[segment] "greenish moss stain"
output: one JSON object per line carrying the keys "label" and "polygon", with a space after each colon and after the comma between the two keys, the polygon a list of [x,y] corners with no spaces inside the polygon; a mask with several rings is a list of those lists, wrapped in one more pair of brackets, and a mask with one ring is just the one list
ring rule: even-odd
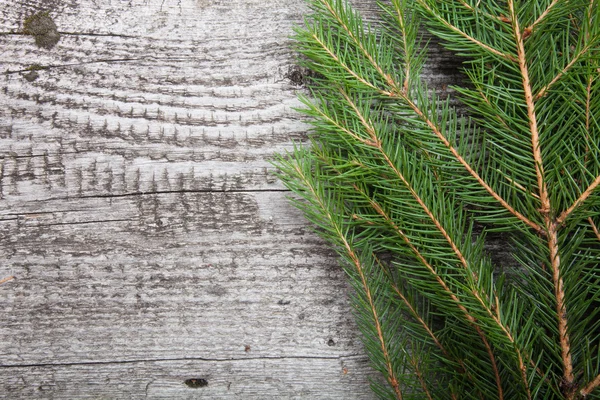
{"label": "greenish moss stain", "polygon": [[43,12],[39,12],[35,14],[33,14],[25,18],[23,22],[23,33],[30,35],[36,35],[36,21],[41,18],[46,17],[51,19],[50,13],[49,11],[45,11]]}
{"label": "greenish moss stain", "polygon": [[44,11],[33,14],[25,18],[23,22],[23,33],[34,36],[36,45],[46,49],[50,49],[58,43],[60,36],[55,23],[50,15],[49,11]]}
{"label": "greenish moss stain", "polygon": [[26,68],[27,71],[35,71],[44,70],[48,68],[46,67],[36,63],[37,64],[33,64]]}

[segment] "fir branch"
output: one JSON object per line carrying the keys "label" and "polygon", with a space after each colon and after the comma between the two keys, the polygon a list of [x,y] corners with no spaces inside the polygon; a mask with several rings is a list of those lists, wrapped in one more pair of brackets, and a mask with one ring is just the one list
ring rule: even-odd
{"label": "fir branch", "polygon": [[551,11],[553,7],[554,7],[558,4],[560,0],[553,0],[551,4],[546,8],[534,22],[523,30],[523,37],[526,38],[533,32],[537,25],[539,25],[547,16]]}
{"label": "fir branch", "polygon": [[561,273],[561,262],[558,239],[558,227],[550,215],[552,208],[544,174],[544,163],[542,156],[534,99],[531,87],[523,36],[514,4],[514,0],[506,0],[512,22],[515,36],[519,66],[522,77],[522,84],[524,93],[531,136],[532,148],[538,183],[538,193],[541,205],[540,211],[544,216],[553,280],[555,291],[557,319],[563,365],[563,382],[566,387],[573,386],[575,378],[573,372],[572,356],[565,298],[564,282]]}
{"label": "fir branch", "polygon": [[552,78],[548,84],[541,88],[535,96],[533,96],[533,102],[537,101],[546,95],[553,85],[554,85],[577,64],[577,62],[581,60],[582,57],[589,53],[590,49],[593,48],[593,44],[588,44],[581,49],[576,55],[574,55],[567,65]]}
{"label": "fir branch", "polygon": [[595,379],[588,384],[582,389],[581,389],[580,393],[584,398],[591,394],[592,392],[600,386],[600,374],[595,377]]}
{"label": "fir branch", "polygon": [[568,217],[590,197],[598,187],[600,184],[600,174],[594,180],[586,189],[573,203],[569,208],[562,212],[560,216],[555,220],[555,225],[560,225],[564,223]]}
{"label": "fir branch", "polygon": [[424,111],[420,109],[414,101],[404,95],[402,95],[403,100],[410,106],[417,116],[423,120],[431,130],[434,135],[442,142],[455,158],[476,181],[495,199],[510,213],[539,233],[543,234],[544,232],[543,228],[538,224],[528,218],[514,208],[492,188],[466,160],[444,135],[439,127],[430,119],[429,119]]}
{"label": "fir branch", "polygon": [[[398,169],[385,151],[373,125],[362,113],[346,92],[340,88],[339,90],[342,96],[346,101],[348,105],[358,117],[361,123],[370,136],[370,140],[369,145],[375,147],[378,152],[392,171],[396,177],[400,180],[423,210],[425,214],[432,222],[436,228],[442,235],[456,256],[465,271],[470,274],[477,288],[479,279],[476,272],[472,271],[464,255],[455,242],[450,236],[439,220],[429,208],[410,182]],[[499,327],[511,343],[517,354],[519,362],[519,366],[522,376],[525,388],[528,387],[526,372],[526,368],[520,351],[516,345],[513,336],[510,331],[491,310],[488,304],[483,300],[482,295],[478,289],[472,288],[471,292],[484,309]],[[490,356],[498,381],[498,386],[500,395],[502,391],[494,359]],[[381,206],[372,203],[374,209],[383,216]],[[531,394],[528,390],[528,398],[531,399]],[[483,335],[481,340],[485,342]],[[499,301],[496,296],[495,301]],[[389,216],[386,220],[390,221]]]}
{"label": "fir branch", "polygon": [[[468,173],[481,184],[484,189],[489,193],[509,212],[536,231],[543,234],[544,230],[540,225],[531,220],[515,209],[493,189],[461,155],[458,151],[448,140],[437,125],[431,120],[427,116],[426,112],[419,108],[415,102],[410,98],[408,93],[401,89],[404,85],[398,85],[392,77],[383,70],[366,50],[358,40],[355,35],[349,34],[350,37],[380,75],[387,82],[391,89],[387,90],[379,88],[353,71],[347,64],[342,62],[336,54],[334,50],[330,49],[316,34],[312,33],[311,36],[332,59],[337,63],[342,66],[344,70],[364,85],[376,91],[380,94],[387,97],[399,97],[428,125],[431,130],[448,149],[460,164],[462,164]],[[326,4],[328,10],[336,19],[347,33],[350,29],[330,5]],[[328,0],[317,0],[322,3]]]}
{"label": "fir branch", "polygon": [[475,329],[485,348],[490,360],[491,365],[494,375],[498,392],[498,399],[504,399],[501,380],[495,356],[490,344],[485,334],[477,322],[477,320],[468,310],[458,297],[449,287],[444,280],[436,271],[434,267],[426,258],[422,253],[412,242],[405,232],[397,226],[393,220],[383,209],[377,202],[369,198],[368,200],[375,211],[384,218],[385,222],[389,225],[410,249],[439,285],[444,293],[449,297],[456,306],[464,315],[471,326]]}
{"label": "fir branch", "polygon": [[330,228],[334,229],[335,235],[335,240],[340,242],[344,252],[351,262],[359,276],[362,287],[367,298],[370,310],[375,327],[380,347],[383,355],[387,373],[386,378],[393,389],[397,400],[402,400],[403,396],[398,379],[395,372],[389,352],[387,342],[384,336],[380,318],[361,262],[353,247],[344,234],[343,229],[336,220],[314,186],[311,180],[298,165],[293,165],[294,172],[301,181],[303,187],[309,191],[311,199],[317,204],[321,212],[326,218]]}
{"label": "fir branch", "polygon": [[[368,25],[341,0],[310,0],[317,17],[298,33],[300,52],[309,58],[305,65],[316,72],[312,87],[316,100],[303,99],[315,130],[310,151],[296,151],[297,163],[279,160],[287,186],[308,203],[297,203],[344,258],[357,296],[358,319],[371,360],[386,378],[391,390],[373,388],[382,396],[436,398],[576,398],[589,396],[600,384],[598,373],[600,328],[595,307],[600,299],[596,266],[600,251],[600,232],[595,223],[600,207],[600,128],[596,117],[600,109],[596,76],[600,33],[596,23],[597,0],[544,0],[543,6],[514,0],[439,0],[393,0],[382,8],[386,17],[382,32]],[[473,88],[457,88],[474,119],[463,124],[454,110],[429,92],[419,75],[426,51],[417,45],[418,11],[429,20],[432,32],[447,42],[449,48],[469,58],[467,75]],[[485,234],[473,235],[474,220],[485,224],[485,228],[503,231],[515,241],[514,255],[523,270],[497,276],[484,251]],[[393,258],[385,266],[378,257],[383,253]]]}
{"label": "fir branch", "polygon": [[517,59],[514,55],[503,52],[471,36],[450,23],[432,8],[427,4],[426,0],[417,0],[418,3],[441,23],[449,30],[462,37],[472,43],[476,45],[483,50],[499,57],[504,60],[512,62],[517,62]]}

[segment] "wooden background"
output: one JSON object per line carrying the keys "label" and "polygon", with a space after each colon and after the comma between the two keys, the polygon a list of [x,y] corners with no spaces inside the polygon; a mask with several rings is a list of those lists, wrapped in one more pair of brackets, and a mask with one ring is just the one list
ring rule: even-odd
{"label": "wooden background", "polygon": [[[345,279],[333,255],[311,231],[299,213],[286,200],[286,191],[273,175],[269,160],[306,136],[307,126],[292,108],[298,106],[297,91],[304,90],[289,79],[295,58],[288,37],[307,11],[304,0],[2,0],[0,7],[0,277],[15,277],[0,286],[0,399],[263,398],[370,399],[369,369],[351,313]],[[56,46],[38,47],[33,36],[22,33],[27,16],[47,10],[61,36]],[[372,17],[375,0],[355,2]],[[427,72],[433,83],[447,71],[433,67]]]}

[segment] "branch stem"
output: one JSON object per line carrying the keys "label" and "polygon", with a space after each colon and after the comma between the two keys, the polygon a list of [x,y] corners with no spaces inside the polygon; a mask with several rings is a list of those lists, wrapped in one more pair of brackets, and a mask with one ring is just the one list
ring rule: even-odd
{"label": "branch stem", "polygon": [[529,74],[523,34],[519,25],[518,17],[515,9],[514,0],[508,0],[507,3],[513,26],[517,50],[518,62],[522,77],[522,83],[527,109],[533,156],[535,164],[538,186],[538,192],[541,205],[540,211],[544,217],[546,234],[552,271],[558,326],[558,332],[561,350],[561,355],[563,366],[563,383],[565,387],[572,387],[575,380],[571,352],[565,297],[564,283],[561,274],[561,263],[559,251],[558,234],[559,225],[550,216],[552,208],[546,182],[534,100]]}
{"label": "branch stem", "polygon": [[[495,199],[510,213],[517,218],[536,231],[541,234],[545,233],[542,227],[519,212],[515,209],[492,188],[460,154],[456,148],[452,145],[434,122],[428,118],[425,112],[418,107],[409,97],[407,92],[404,92],[391,76],[384,71],[357,40],[354,35],[350,36],[355,43],[368,59],[379,74],[385,79],[391,90],[387,90],[381,89],[359,75],[351,68],[336,56],[335,51],[331,50],[314,32],[311,37],[325,50],[325,52],[348,73],[359,82],[372,89],[378,93],[387,97],[400,98],[425,122],[434,134],[448,149],[456,159],[475,180]],[[344,25],[340,18],[338,21],[347,32],[350,29]],[[330,12],[336,15],[334,10],[329,7]]]}
{"label": "branch stem", "polygon": [[322,212],[326,215],[330,225],[335,231],[337,237],[341,242],[348,256],[352,262],[360,278],[374,321],[378,339],[383,355],[387,374],[386,378],[393,389],[397,400],[403,400],[403,397],[399,382],[396,376],[388,349],[387,342],[384,336],[379,315],[363,268],[362,263],[340,227],[331,214],[326,204],[324,204],[321,198],[311,183],[310,179],[306,177],[303,171],[296,165],[295,170],[296,175],[302,180],[305,187],[309,189],[313,199],[318,202]]}
{"label": "branch stem", "polygon": [[596,388],[600,386],[600,374],[596,376],[594,380],[593,380],[580,391],[581,396],[585,397],[584,398],[594,391]]}

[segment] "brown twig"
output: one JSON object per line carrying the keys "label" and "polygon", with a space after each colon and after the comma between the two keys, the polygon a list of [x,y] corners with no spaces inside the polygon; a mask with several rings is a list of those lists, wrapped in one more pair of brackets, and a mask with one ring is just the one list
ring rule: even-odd
{"label": "brown twig", "polygon": [[560,216],[556,220],[556,224],[559,225],[565,222],[565,221],[574,210],[579,206],[597,189],[600,184],[600,174],[587,188],[573,203],[567,210],[563,211]]}
{"label": "brown twig", "polygon": [[588,384],[579,392],[584,399],[587,396],[593,391],[600,386],[600,374],[596,376],[594,380],[593,380]]}
{"label": "brown twig", "polygon": [[588,219],[588,221],[590,224],[594,233],[600,242],[600,232],[598,228],[590,216]]}
{"label": "brown twig", "polygon": [[331,214],[327,207],[322,201],[315,189],[299,167],[295,166],[296,175],[303,180],[304,186],[310,190],[312,198],[316,200],[329,221],[331,226],[335,229],[336,235],[341,241],[346,253],[353,263],[360,278],[374,321],[378,339],[383,355],[387,373],[387,379],[393,389],[396,396],[397,400],[402,400],[403,397],[399,382],[396,376],[389,353],[387,343],[385,338],[376,306],[363,269],[362,263]]}
{"label": "brown twig", "polygon": [[532,33],[536,26],[537,25],[542,22],[544,18],[548,15],[551,10],[559,1],[560,0],[553,0],[553,1],[536,20],[522,31],[528,36]]}
{"label": "brown twig", "polygon": [[572,387],[575,379],[573,372],[573,367],[566,309],[564,284],[561,274],[561,269],[558,238],[558,225],[552,220],[550,213],[552,209],[549,195],[545,180],[544,167],[539,136],[534,99],[532,92],[523,37],[514,5],[514,0],[508,0],[507,3],[512,21],[517,49],[518,61],[522,77],[522,83],[527,109],[533,156],[535,162],[539,196],[541,205],[541,212],[544,217],[554,288],[556,303],[558,330],[563,366],[563,380],[566,387]]}

